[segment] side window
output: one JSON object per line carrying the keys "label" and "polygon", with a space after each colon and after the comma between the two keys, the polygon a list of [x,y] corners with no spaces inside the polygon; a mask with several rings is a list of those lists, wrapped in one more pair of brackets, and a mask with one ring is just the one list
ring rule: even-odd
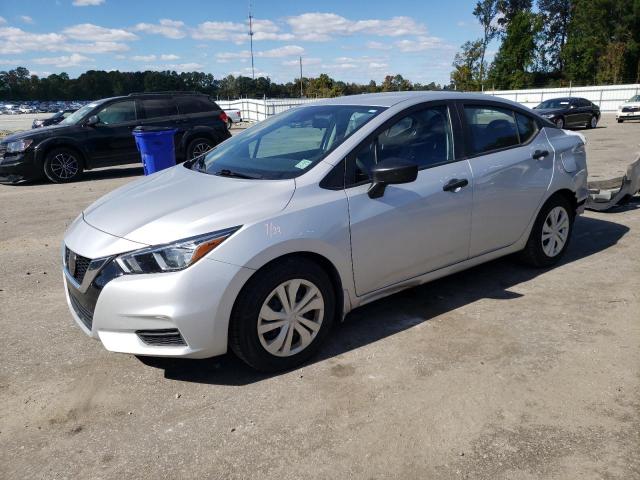
{"label": "side window", "polygon": [[466,122],[470,130],[471,142],[470,149],[472,154],[476,154],[518,145],[518,134],[514,117],[514,113],[510,110],[491,106],[472,106],[466,105],[464,109]]}
{"label": "side window", "polygon": [[536,135],[537,131],[537,125],[535,121],[529,116],[518,113],[516,113],[516,118],[520,139],[520,143],[524,144],[528,142]]}
{"label": "side window", "polygon": [[391,158],[398,158],[416,163],[422,169],[442,164],[454,160],[453,138],[447,106],[438,106],[420,110],[413,112],[402,118],[381,133],[370,143],[362,147],[355,155],[355,183],[370,179],[371,168],[376,164]]}
{"label": "side window", "polygon": [[202,96],[188,96],[179,96],[175,98],[178,108],[180,114],[191,114],[211,112],[219,110],[219,107],[212,101],[206,97]]}
{"label": "side window", "polygon": [[150,98],[141,100],[143,110],[144,110],[146,119],[173,116],[177,115],[176,105],[171,98],[166,97],[164,98]]}
{"label": "side window", "polygon": [[111,125],[134,121],[136,120],[135,102],[132,100],[113,103],[102,109],[97,115],[101,124],[107,125]]}

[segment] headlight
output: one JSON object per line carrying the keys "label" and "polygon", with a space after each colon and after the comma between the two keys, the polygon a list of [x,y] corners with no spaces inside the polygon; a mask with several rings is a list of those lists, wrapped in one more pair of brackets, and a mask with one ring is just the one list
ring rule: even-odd
{"label": "headlight", "polygon": [[543,114],[542,116],[545,118],[551,118],[555,116],[555,114]]}
{"label": "headlight", "polygon": [[237,226],[211,233],[185,239],[169,244],[150,247],[120,255],[115,260],[126,274],[136,274],[170,272],[184,269],[192,265],[227,239],[241,227]]}
{"label": "headlight", "polygon": [[13,153],[22,152],[28,148],[32,144],[33,140],[31,139],[22,139],[24,140],[19,140],[7,143],[7,153]]}

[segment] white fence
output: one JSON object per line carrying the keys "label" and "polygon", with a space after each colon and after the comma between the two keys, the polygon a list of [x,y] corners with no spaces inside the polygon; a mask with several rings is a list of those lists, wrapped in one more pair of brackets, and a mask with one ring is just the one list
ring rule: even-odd
{"label": "white fence", "polygon": [[[544,100],[561,97],[576,96],[585,98],[595,103],[604,112],[617,110],[618,106],[626,101],[634,95],[640,94],[640,84],[632,84],[628,85],[600,86],[555,88],[550,88],[522,90],[487,91],[483,93],[515,101],[529,107],[534,107]],[[318,99],[287,98],[289,99],[254,99],[218,100],[217,102],[222,109],[237,109],[241,111],[243,120],[250,121],[259,121],[298,105],[316,101]]]}
{"label": "white fence", "polygon": [[217,100],[217,104],[224,110],[229,109],[237,109],[241,111],[242,119],[246,121],[261,121],[271,116],[284,111],[295,106],[315,101],[318,99],[287,98],[289,99],[249,99],[227,100]]}
{"label": "white fence", "polygon": [[627,85],[598,86],[556,88],[549,88],[522,90],[484,91],[484,93],[515,101],[531,108],[536,106],[544,100],[561,97],[573,96],[585,98],[596,104],[603,112],[612,111],[616,111],[619,105],[623,103],[633,96],[640,94],[640,84],[629,84]]}

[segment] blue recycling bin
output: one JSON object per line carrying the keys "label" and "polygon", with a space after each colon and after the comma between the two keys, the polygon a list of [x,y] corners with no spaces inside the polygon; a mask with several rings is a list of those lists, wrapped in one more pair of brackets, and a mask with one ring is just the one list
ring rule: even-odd
{"label": "blue recycling bin", "polygon": [[177,130],[169,127],[140,126],[134,129],[133,132],[137,147],[141,155],[144,171],[144,175],[149,175],[158,171],[174,166],[176,163],[175,156],[174,135]]}

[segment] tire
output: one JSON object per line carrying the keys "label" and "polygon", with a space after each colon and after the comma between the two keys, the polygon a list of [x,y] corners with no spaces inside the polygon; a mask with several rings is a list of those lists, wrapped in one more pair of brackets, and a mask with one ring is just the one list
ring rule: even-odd
{"label": "tire", "polygon": [[520,254],[522,260],[529,265],[540,268],[550,267],[558,263],[565,253],[570,242],[575,216],[575,212],[570,203],[563,195],[555,194],[544,204],[537,217],[526,245]]}
{"label": "tire", "polygon": [[585,126],[589,129],[593,129],[596,128],[598,121],[598,120],[597,116],[593,115],[590,120],[588,124]]}
{"label": "tire", "polygon": [[82,159],[77,151],[69,148],[54,148],[46,154],[44,164],[44,172],[46,177],[51,181],[55,183],[67,183],[78,180],[82,176],[83,168]]}
{"label": "tire", "polygon": [[206,138],[198,137],[193,140],[188,144],[186,152],[187,154],[186,159],[189,160],[201,155],[215,146],[215,143],[211,140]]}
{"label": "tire", "polygon": [[623,119],[619,118],[617,119],[617,123],[623,123]]}
{"label": "tire", "polygon": [[[235,354],[254,369],[265,372],[273,372],[291,369],[303,363],[317,352],[330,330],[335,317],[335,293],[328,275],[317,263],[303,258],[289,258],[268,266],[255,274],[247,283],[237,297],[231,317],[229,332],[229,345]],[[301,308],[314,307],[302,315],[304,322],[297,320],[301,317],[287,314],[288,308],[283,302],[288,302],[288,296],[292,293],[290,289],[296,290],[294,299],[299,303],[308,300]],[[259,334],[259,327],[269,329]]]}
{"label": "tire", "polygon": [[554,123],[555,123],[558,128],[563,129],[565,125],[565,122],[563,117],[560,117],[556,119]]}
{"label": "tire", "polygon": [[227,126],[228,130],[232,130],[231,129],[233,125],[233,123],[231,119],[227,119]]}

